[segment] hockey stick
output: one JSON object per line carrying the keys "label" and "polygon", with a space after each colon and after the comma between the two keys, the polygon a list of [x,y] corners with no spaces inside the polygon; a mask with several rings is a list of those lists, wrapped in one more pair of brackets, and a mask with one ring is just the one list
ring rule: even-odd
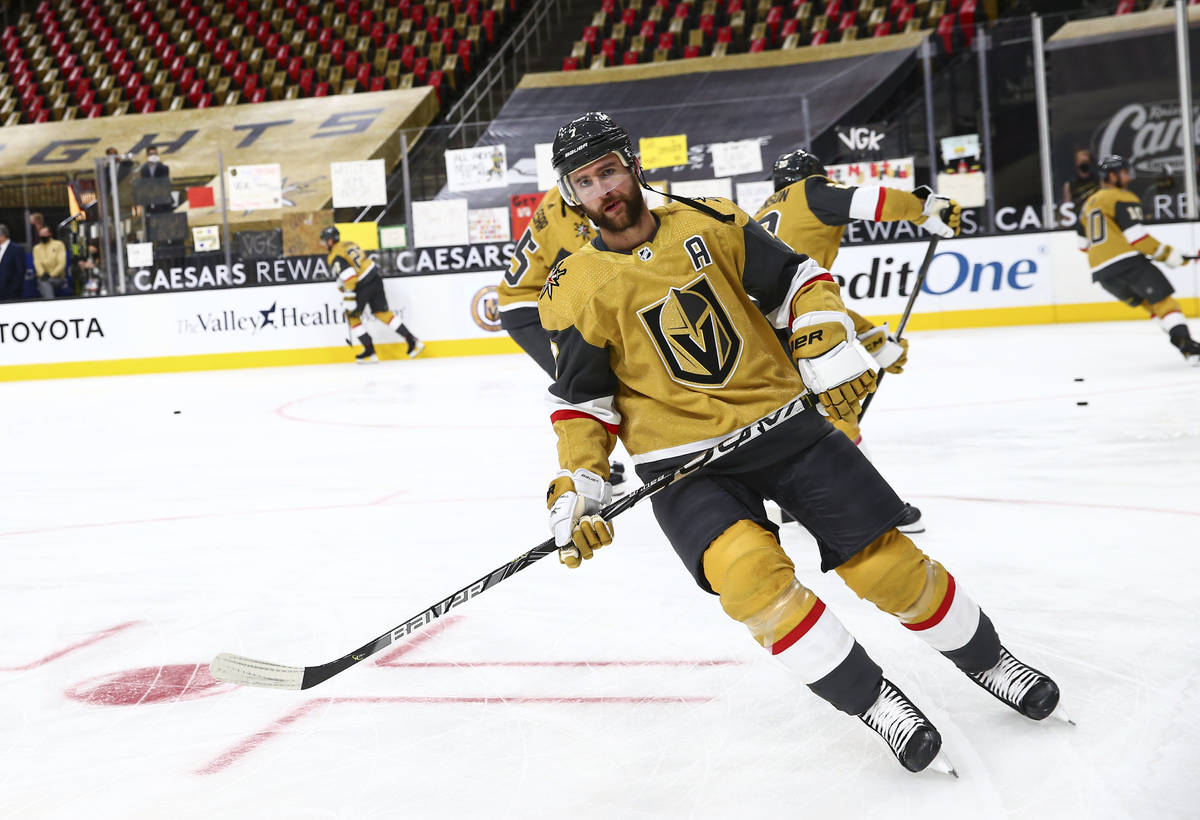
{"label": "hockey stick", "polygon": [[[475,597],[558,549],[551,538],[434,604],[405,622],[339,659],[315,666],[297,667],[267,662],[227,653],[218,654],[210,665],[210,673],[216,679],[237,684],[268,688],[297,690],[310,688],[343,671],[443,616],[451,609]],[[726,456],[781,424],[802,410],[815,406],[816,400],[806,393],[697,455],[675,471],[661,475],[605,507],[599,514],[609,520],[670,485],[689,476],[705,465]]]}
{"label": "hockey stick", "polygon": [[[915,301],[922,288],[940,237],[934,235],[930,241],[916,279],[894,337],[897,343],[899,342],[913,310]],[[886,370],[881,368],[876,378],[876,390],[868,395],[862,404],[858,419],[860,423],[886,375]]]}

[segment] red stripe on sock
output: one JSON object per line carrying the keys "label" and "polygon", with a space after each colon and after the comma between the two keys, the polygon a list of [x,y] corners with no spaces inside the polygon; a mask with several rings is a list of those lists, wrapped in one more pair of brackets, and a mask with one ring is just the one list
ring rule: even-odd
{"label": "red stripe on sock", "polygon": [[826,608],[822,600],[818,599],[816,604],[810,612],[801,622],[782,638],[771,646],[771,651],[773,655],[779,654],[789,648],[807,633],[816,623]]}
{"label": "red stripe on sock", "polygon": [[946,593],[941,604],[933,615],[928,619],[924,621],[916,623],[902,623],[906,628],[915,631],[922,631],[933,627],[942,621],[947,613],[953,601],[955,592],[955,582],[953,576],[947,573],[948,580],[948,584]]}
{"label": "red stripe on sock", "polygon": [[618,425],[607,423],[592,415],[579,410],[559,410],[551,413],[551,418],[552,424],[556,422],[576,418],[584,418],[593,420],[603,425],[611,434],[616,435],[619,429]]}
{"label": "red stripe on sock", "polygon": [[874,221],[878,222],[881,221],[886,193],[887,188],[879,188],[879,194],[875,211]]}

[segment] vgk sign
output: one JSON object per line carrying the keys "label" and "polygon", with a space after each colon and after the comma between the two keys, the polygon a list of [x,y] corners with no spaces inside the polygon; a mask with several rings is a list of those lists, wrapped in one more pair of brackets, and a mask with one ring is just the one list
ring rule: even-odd
{"label": "vgk sign", "polygon": [[736,368],[743,342],[706,276],[702,275],[682,288],[672,288],[663,299],[638,312],[672,378],[683,384],[701,387],[720,387],[726,383]]}
{"label": "vgk sign", "polygon": [[886,153],[891,151],[893,147],[888,131],[882,127],[868,124],[864,126],[852,127],[839,127],[835,128],[842,157],[864,158],[881,157]]}

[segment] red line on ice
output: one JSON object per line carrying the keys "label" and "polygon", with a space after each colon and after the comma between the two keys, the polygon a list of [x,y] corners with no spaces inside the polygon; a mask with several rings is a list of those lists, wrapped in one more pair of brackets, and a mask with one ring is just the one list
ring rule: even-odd
{"label": "red line on ice", "polygon": [[139,621],[129,621],[106,629],[90,637],[52,653],[40,659],[24,665],[8,667],[0,667],[0,671],[8,672],[30,670],[46,664],[74,651],[93,644],[139,623]]}
{"label": "red line on ice", "polygon": [[196,771],[197,774],[214,774],[222,771],[312,711],[316,706],[340,703],[363,704],[528,704],[566,704],[570,705],[593,704],[689,704],[710,702],[713,698],[709,696],[571,696],[565,697],[543,696],[493,697],[443,697],[401,696],[381,697],[362,696],[321,698],[309,701],[233,747]]}

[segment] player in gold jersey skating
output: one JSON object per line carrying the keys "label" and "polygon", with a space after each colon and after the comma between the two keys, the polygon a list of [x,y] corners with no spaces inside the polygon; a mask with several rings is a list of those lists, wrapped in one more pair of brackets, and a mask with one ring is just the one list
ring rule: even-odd
{"label": "player in gold jersey skating", "polygon": [[[959,234],[962,208],[952,199],[930,195],[923,200],[908,192],[879,186],[845,186],[831,181],[818,157],[803,148],[779,156],[771,170],[776,192],[766,200],[754,217],[765,228],[794,249],[811,257],[827,270],[833,267],[847,224],[858,219],[879,222],[909,220],[942,238],[951,238]],[[877,326],[856,312],[846,310],[854,323],[856,336],[872,355],[881,369],[891,373],[901,373],[907,361],[908,340],[891,337],[886,326]],[[833,421],[834,425],[866,453],[857,416]],[[909,534],[925,531],[920,509],[910,504],[905,519],[898,524],[898,529]]]}
{"label": "player in gold jersey skating", "polygon": [[[628,133],[605,114],[591,113],[565,124],[554,138],[552,160],[564,201],[581,208],[598,228],[598,237],[551,269],[538,301],[541,322],[554,346],[557,376],[547,396],[562,470],[548,488],[549,524],[564,564],[576,568],[614,538],[612,525],[599,515],[609,497],[606,459],[619,437],[644,481],[673,470],[697,453],[784,407],[808,390],[830,418],[849,418],[874,385],[876,362],[860,344],[830,272],[775,238],[727,199],[681,199],[651,212],[643,199],[644,179]],[[858,449],[816,410],[806,410],[778,424],[785,430],[751,440],[725,458],[651,496],[657,523],[699,586],[822,698],[878,733],[905,769],[945,769],[938,730],[893,683],[815,593],[800,583],[763,506],[764,498],[774,499],[816,537],[823,570],[835,570],[850,587],[941,652],[984,689],[1030,719],[1041,720],[1057,708],[1058,688],[1052,679],[1014,658],[1003,646],[990,620],[943,566],[920,551],[896,526],[906,507]],[[790,331],[788,350],[780,345],[776,330]]]}
{"label": "player in gold jersey skating", "polygon": [[1170,340],[1189,364],[1200,367],[1200,344],[1191,337],[1182,308],[1174,296],[1174,288],[1153,261],[1175,268],[1183,264],[1184,258],[1178,250],[1155,239],[1144,226],[1140,199],[1126,188],[1133,177],[1128,162],[1119,155],[1104,157],[1099,166],[1102,175],[1101,188],[1085,201],[1077,227],[1080,249],[1086,251],[1093,279],[1112,295],[1132,306],[1144,308],[1167,334]]}
{"label": "player in gold jersey skating", "polygon": [[399,315],[389,309],[382,281],[375,264],[356,243],[342,239],[337,228],[331,226],[321,230],[320,239],[328,252],[327,261],[341,291],[351,333],[358,337],[364,348],[356,357],[356,363],[378,363],[372,339],[362,319],[362,312],[369,307],[375,317],[403,338],[407,343],[406,355],[410,358],[418,357],[425,345],[409,331]]}

